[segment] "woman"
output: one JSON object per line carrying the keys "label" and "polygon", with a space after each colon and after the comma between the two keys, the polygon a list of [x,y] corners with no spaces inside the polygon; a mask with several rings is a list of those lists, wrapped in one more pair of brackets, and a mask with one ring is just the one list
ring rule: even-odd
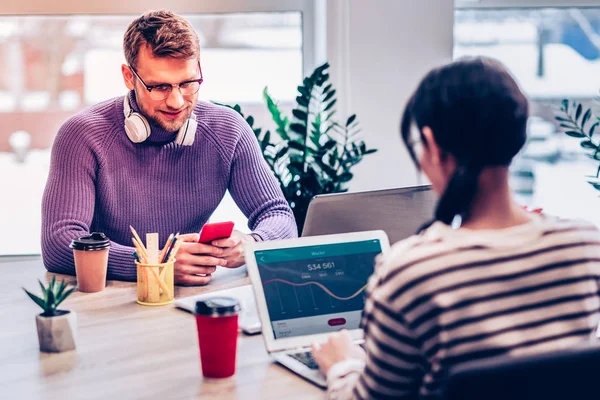
{"label": "woman", "polygon": [[458,61],[432,71],[422,81],[408,103],[401,124],[402,136],[414,161],[428,177],[440,198],[433,223],[418,235],[395,245],[387,256],[379,260],[370,282],[363,318],[365,337],[364,349],[353,344],[346,332],[335,333],[325,344],[313,344],[313,353],[321,369],[328,376],[329,394],[331,398],[413,398],[439,395],[441,382],[449,367],[462,362],[508,354],[517,355],[563,348],[592,338],[600,317],[599,279],[600,275],[600,237],[595,227],[586,223],[555,219],[525,212],[512,198],[509,186],[509,164],[525,143],[528,103],[516,82],[500,63],[488,59],[476,58]]}

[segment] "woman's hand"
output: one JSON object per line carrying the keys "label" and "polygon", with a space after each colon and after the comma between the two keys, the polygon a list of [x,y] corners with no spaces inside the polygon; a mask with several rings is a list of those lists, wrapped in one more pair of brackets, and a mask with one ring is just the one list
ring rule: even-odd
{"label": "woman's hand", "polygon": [[334,364],[347,359],[354,359],[365,360],[366,356],[365,351],[359,346],[353,343],[350,335],[347,330],[342,330],[330,335],[327,342],[323,344],[315,343],[312,346],[312,350],[314,357],[322,372],[326,375]]}

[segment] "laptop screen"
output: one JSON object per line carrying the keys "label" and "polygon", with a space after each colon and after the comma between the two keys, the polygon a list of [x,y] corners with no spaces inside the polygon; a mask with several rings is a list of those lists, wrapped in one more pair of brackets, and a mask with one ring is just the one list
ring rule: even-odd
{"label": "laptop screen", "polygon": [[268,250],[258,250],[254,252],[275,339],[324,333],[343,329],[357,329],[359,325],[365,300],[365,291],[368,279],[373,272],[375,257],[383,251],[379,239],[361,241]]}

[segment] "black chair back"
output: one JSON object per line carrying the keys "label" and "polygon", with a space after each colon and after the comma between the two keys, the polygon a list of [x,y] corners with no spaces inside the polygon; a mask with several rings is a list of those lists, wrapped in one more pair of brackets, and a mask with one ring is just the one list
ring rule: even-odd
{"label": "black chair back", "polygon": [[600,399],[600,345],[594,343],[565,350],[537,355],[518,357],[501,357],[461,364],[450,370],[443,393],[443,400],[532,400],[536,399],[549,400],[585,400]]}

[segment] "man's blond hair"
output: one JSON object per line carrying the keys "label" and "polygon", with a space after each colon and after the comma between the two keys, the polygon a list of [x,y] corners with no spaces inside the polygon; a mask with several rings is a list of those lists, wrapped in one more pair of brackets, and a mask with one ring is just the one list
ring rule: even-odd
{"label": "man's blond hair", "polygon": [[139,52],[142,47],[147,45],[155,57],[171,57],[179,59],[185,59],[198,58],[200,50],[198,37],[195,31],[189,22],[182,17],[168,10],[160,10],[158,11],[149,11],[131,22],[124,36],[123,46],[126,62],[131,66],[135,68]]}

